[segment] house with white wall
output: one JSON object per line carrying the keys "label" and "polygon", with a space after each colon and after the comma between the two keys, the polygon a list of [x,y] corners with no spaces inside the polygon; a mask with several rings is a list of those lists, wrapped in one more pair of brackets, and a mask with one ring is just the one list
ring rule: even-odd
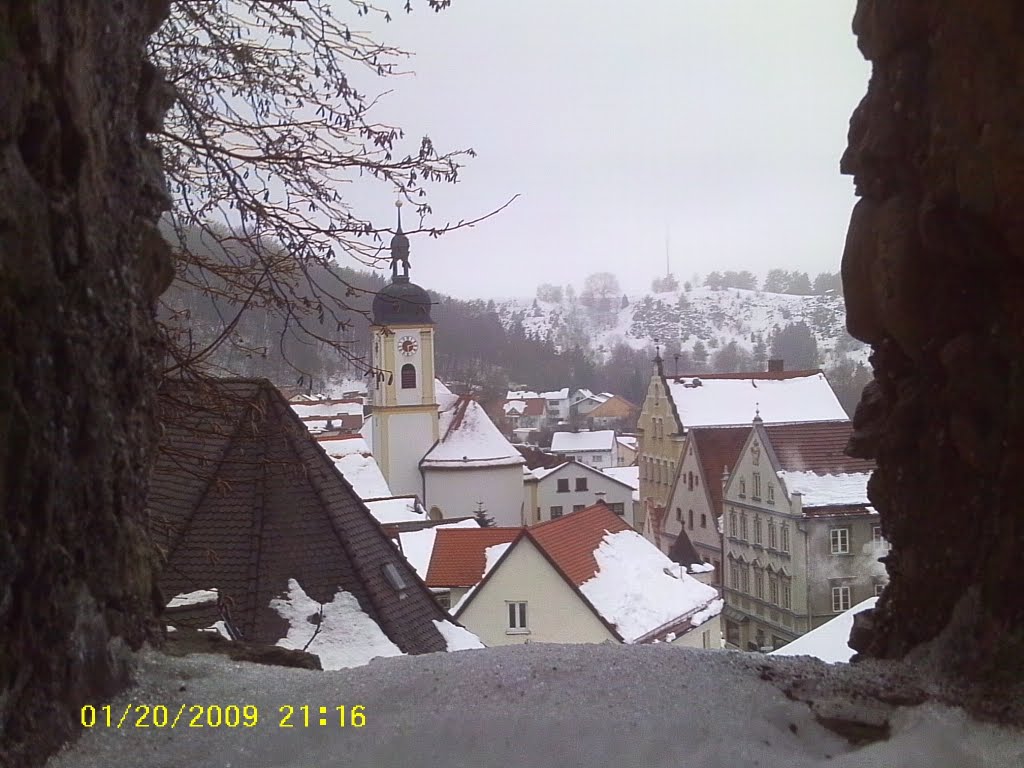
{"label": "house with white wall", "polygon": [[539,467],[523,475],[527,514],[527,524],[533,524],[557,518],[569,513],[579,511],[602,501],[616,514],[623,518],[631,527],[634,523],[633,488],[629,483],[596,469],[590,465],[573,460],[551,468]]}
{"label": "house with white wall", "polygon": [[510,542],[487,549],[485,575],[453,609],[454,617],[488,646],[533,642],[643,644],[657,642],[700,648],[720,648],[719,614],[723,605],[715,589],[689,576],[603,504],[524,529]]}
{"label": "house with white wall", "polygon": [[618,445],[614,430],[598,430],[600,431],[557,432],[552,435],[551,452],[565,455],[600,470],[609,467],[618,466]]}

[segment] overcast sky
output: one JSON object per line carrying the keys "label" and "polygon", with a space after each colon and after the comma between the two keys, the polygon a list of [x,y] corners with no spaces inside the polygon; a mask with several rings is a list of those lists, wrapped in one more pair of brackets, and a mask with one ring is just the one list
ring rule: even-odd
{"label": "overcast sky", "polygon": [[[437,15],[417,0],[413,14],[396,13],[392,23],[379,26],[378,38],[414,51],[413,76],[394,79],[378,116],[399,123],[413,138],[428,134],[439,149],[473,147],[478,153],[456,185],[433,188],[434,224],[480,216],[518,193],[520,198],[495,219],[438,239],[413,237],[411,252],[412,276],[418,283],[464,298],[532,295],[538,282],[581,285],[589,272],[612,271],[626,291],[643,291],[665,270],[666,232],[670,231],[671,271],[682,279],[716,269],[748,269],[762,274],[773,266],[816,272],[838,270],[853,195],[851,178],[838,175],[850,114],[865,91],[870,68],[857,49],[850,27],[855,0],[649,0],[636,4],[603,0],[455,0],[453,7]],[[386,192],[359,192],[386,221]]]}

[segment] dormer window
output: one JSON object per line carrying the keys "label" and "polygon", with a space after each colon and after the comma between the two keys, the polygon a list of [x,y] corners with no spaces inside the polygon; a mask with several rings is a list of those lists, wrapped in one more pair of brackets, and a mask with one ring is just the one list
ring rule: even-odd
{"label": "dormer window", "polygon": [[410,585],[394,563],[388,562],[383,565],[383,574],[385,579],[391,587],[403,597],[405,591]]}
{"label": "dormer window", "polygon": [[400,377],[402,389],[414,389],[417,384],[416,370],[414,365],[407,363],[402,366]]}

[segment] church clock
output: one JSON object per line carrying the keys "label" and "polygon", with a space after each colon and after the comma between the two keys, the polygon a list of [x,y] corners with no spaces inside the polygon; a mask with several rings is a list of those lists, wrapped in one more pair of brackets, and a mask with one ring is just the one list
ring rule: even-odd
{"label": "church clock", "polygon": [[418,342],[414,337],[406,335],[400,338],[398,344],[398,349],[403,356],[411,356],[415,354],[418,348]]}

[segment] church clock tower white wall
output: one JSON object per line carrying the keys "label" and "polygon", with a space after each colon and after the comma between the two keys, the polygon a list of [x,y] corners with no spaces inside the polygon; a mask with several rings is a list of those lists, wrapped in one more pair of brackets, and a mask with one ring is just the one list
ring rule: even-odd
{"label": "church clock tower white wall", "polygon": [[391,242],[392,281],[374,297],[372,312],[372,364],[376,374],[370,383],[373,408],[372,435],[374,455],[393,493],[397,495],[415,494],[423,500],[424,492],[419,462],[438,438],[438,410],[434,382],[434,324],[430,314],[431,301],[427,292],[409,280],[409,241],[401,229],[400,206],[398,228]]}

